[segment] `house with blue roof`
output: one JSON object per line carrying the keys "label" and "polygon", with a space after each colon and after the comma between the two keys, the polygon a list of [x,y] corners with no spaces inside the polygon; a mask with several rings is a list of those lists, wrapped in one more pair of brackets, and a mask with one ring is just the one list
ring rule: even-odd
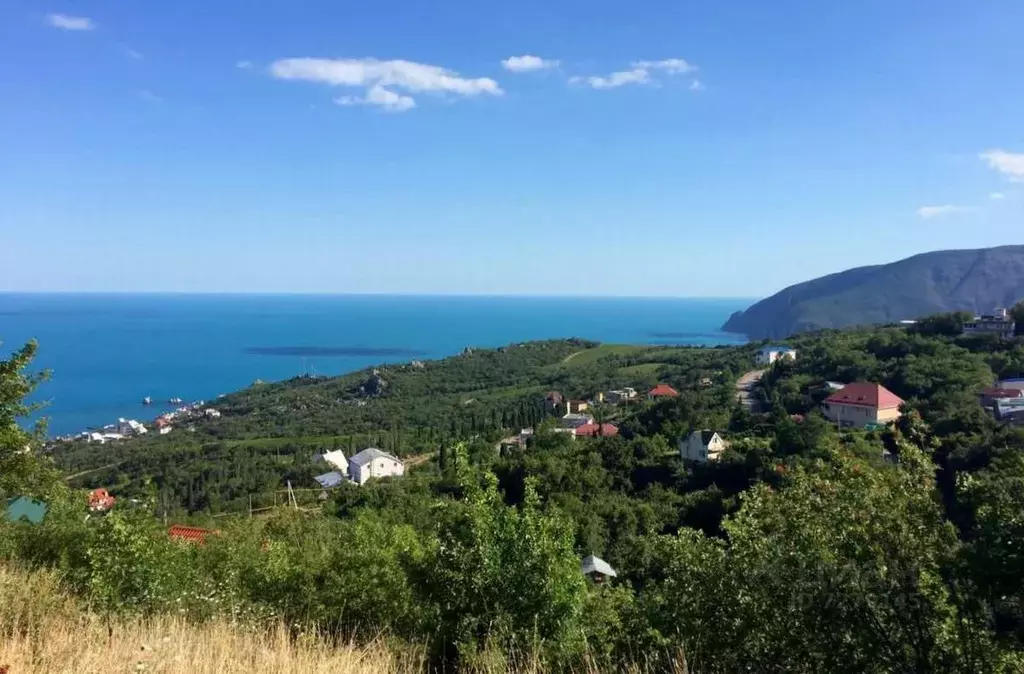
{"label": "house with blue roof", "polygon": [[760,349],[756,357],[756,364],[769,366],[781,359],[795,360],[797,355],[797,350],[787,345],[769,345]]}

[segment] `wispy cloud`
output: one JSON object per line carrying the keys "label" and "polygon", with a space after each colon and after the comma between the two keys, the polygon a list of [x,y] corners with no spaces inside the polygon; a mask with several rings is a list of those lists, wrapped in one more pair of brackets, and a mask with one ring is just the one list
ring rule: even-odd
{"label": "wispy cloud", "polygon": [[694,79],[691,83],[689,87],[690,91],[698,92],[704,90],[705,86],[700,80]]}
{"label": "wispy cloud", "polygon": [[671,74],[682,74],[696,71],[697,67],[680,58],[673,58],[657,61],[637,61],[632,64],[634,68],[640,68],[648,70],[661,70]]}
{"label": "wispy cloud", "polygon": [[993,192],[989,194],[989,200],[1000,200],[1005,199],[1006,195],[1002,192]]}
{"label": "wispy cloud", "polygon": [[1010,152],[1000,149],[993,149],[979,154],[980,158],[987,162],[990,167],[1006,176],[1011,180],[1015,182],[1024,182],[1024,153],[1016,153]]}
{"label": "wispy cloud", "polygon": [[958,214],[970,211],[971,208],[949,204],[945,205],[929,206],[920,207],[916,212],[917,216],[923,219],[930,219]]}
{"label": "wispy cloud", "polygon": [[415,101],[412,97],[396,93],[378,84],[369,89],[365,97],[351,96],[343,96],[335,99],[336,103],[343,106],[364,105],[378,106],[390,112],[402,112],[410,110],[416,107]]}
{"label": "wispy cloud", "polygon": [[518,73],[530,72],[557,68],[559,65],[559,61],[546,59],[532,55],[523,55],[510,57],[501,61],[502,67],[511,72]]}
{"label": "wispy cloud", "polygon": [[466,97],[475,97],[481,95],[502,95],[505,91],[491,78],[464,78],[456,72],[439,66],[402,60],[352,59],[292,58],[275,61],[269,68],[270,74],[277,79],[313,82],[342,87],[365,87],[365,97],[343,96],[339,101],[342,105],[363,104],[379,105],[392,110],[408,110],[415,106],[415,99],[395,91],[443,93]]}
{"label": "wispy cloud", "polygon": [[143,59],[143,55],[135,49],[129,47],[125,47],[124,52],[127,57],[135,60],[139,60]]}
{"label": "wispy cloud", "polygon": [[97,27],[95,22],[89,18],[85,17],[79,17],[56,13],[51,13],[46,16],[46,21],[48,25],[62,30],[75,31],[89,31],[93,30]]}
{"label": "wispy cloud", "polygon": [[646,84],[652,81],[649,73],[646,69],[640,68],[635,68],[630,70],[614,72],[606,76],[591,76],[583,78],[579,77],[571,78],[570,82],[575,83],[584,82],[591,87],[595,89],[609,89],[631,84]]}
{"label": "wispy cloud", "polygon": [[155,104],[163,103],[164,99],[160,96],[147,89],[142,89],[137,92],[138,97],[145,102]]}
{"label": "wispy cloud", "polygon": [[[633,62],[629,70],[617,71],[605,76],[575,76],[569,79],[570,84],[585,84],[595,89],[610,89],[633,84],[642,85],[660,83],[653,75],[660,73],[671,76],[697,71],[697,67],[680,58],[672,58],[657,61],[643,60]],[[692,81],[690,88],[695,91],[703,88],[703,84],[697,80]]]}
{"label": "wispy cloud", "polygon": [[253,63],[248,60],[240,60],[235,63],[235,67],[239,69],[250,69],[253,67]]}

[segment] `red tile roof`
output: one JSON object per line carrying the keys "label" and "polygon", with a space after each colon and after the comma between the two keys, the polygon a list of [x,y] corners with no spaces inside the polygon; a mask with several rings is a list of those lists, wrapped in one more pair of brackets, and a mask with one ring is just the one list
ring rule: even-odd
{"label": "red tile roof", "polygon": [[591,437],[602,436],[606,437],[618,435],[619,430],[615,425],[606,423],[601,425],[591,423],[579,427],[574,430],[577,437]]}
{"label": "red tile roof", "polygon": [[1024,393],[1021,389],[992,387],[985,389],[982,393],[983,396],[990,398],[1013,398],[1024,397]]}
{"label": "red tile roof", "polygon": [[660,384],[649,391],[647,395],[654,397],[678,397],[679,393],[669,385],[665,384]]}
{"label": "red tile roof", "polygon": [[168,534],[171,539],[181,540],[200,544],[204,544],[208,536],[218,532],[197,527],[193,527],[184,525],[172,525],[169,529]]}
{"label": "red tile roof", "polygon": [[115,503],[115,498],[108,493],[106,489],[99,488],[90,492],[88,499],[88,506],[91,511],[96,512],[104,512],[111,509]]}
{"label": "red tile roof", "polygon": [[899,407],[904,401],[880,384],[864,382],[855,382],[847,385],[827,398],[826,403],[863,406],[878,409],[889,409]]}

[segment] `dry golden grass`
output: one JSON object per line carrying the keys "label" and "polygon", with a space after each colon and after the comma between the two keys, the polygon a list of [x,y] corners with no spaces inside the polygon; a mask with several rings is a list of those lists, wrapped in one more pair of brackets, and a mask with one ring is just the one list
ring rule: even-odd
{"label": "dry golden grass", "polygon": [[396,649],[381,641],[365,646],[334,646],[317,639],[293,640],[283,628],[269,631],[255,631],[216,621],[199,626],[168,617],[132,622],[106,619],[83,611],[63,592],[53,574],[16,572],[0,567],[0,672],[6,667],[8,674],[111,674],[125,672],[210,674],[340,672],[348,674],[402,674],[426,670],[421,654],[410,648]]}
{"label": "dry golden grass", "polygon": [[[0,565],[0,674],[251,674],[341,673],[346,674],[419,674],[429,671],[424,651],[413,646],[380,640],[364,645],[348,644],[336,645],[317,638],[292,638],[283,626],[270,630],[257,630],[219,620],[198,625],[168,615],[142,620],[110,619],[84,610],[66,591],[54,574],[46,572],[23,572]],[[527,653],[517,657],[489,650],[463,669],[474,674],[543,674],[546,670],[537,654]],[[613,669],[631,674],[649,674],[666,668],[622,663]],[[668,669],[673,674],[687,674],[686,659],[680,655]],[[598,674],[602,669],[586,658],[576,674]]]}

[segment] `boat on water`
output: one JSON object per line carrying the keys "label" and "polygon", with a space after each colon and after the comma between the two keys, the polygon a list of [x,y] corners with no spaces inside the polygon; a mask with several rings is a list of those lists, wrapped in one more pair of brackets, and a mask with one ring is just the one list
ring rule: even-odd
{"label": "boat on water", "polygon": [[142,404],[146,405],[150,405],[152,404],[152,400],[150,396],[147,396],[142,399]]}
{"label": "boat on water", "polygon": [[183,399],[179,397],[173,397],[168,400],[168,404],[176,405],[183,403]]}

